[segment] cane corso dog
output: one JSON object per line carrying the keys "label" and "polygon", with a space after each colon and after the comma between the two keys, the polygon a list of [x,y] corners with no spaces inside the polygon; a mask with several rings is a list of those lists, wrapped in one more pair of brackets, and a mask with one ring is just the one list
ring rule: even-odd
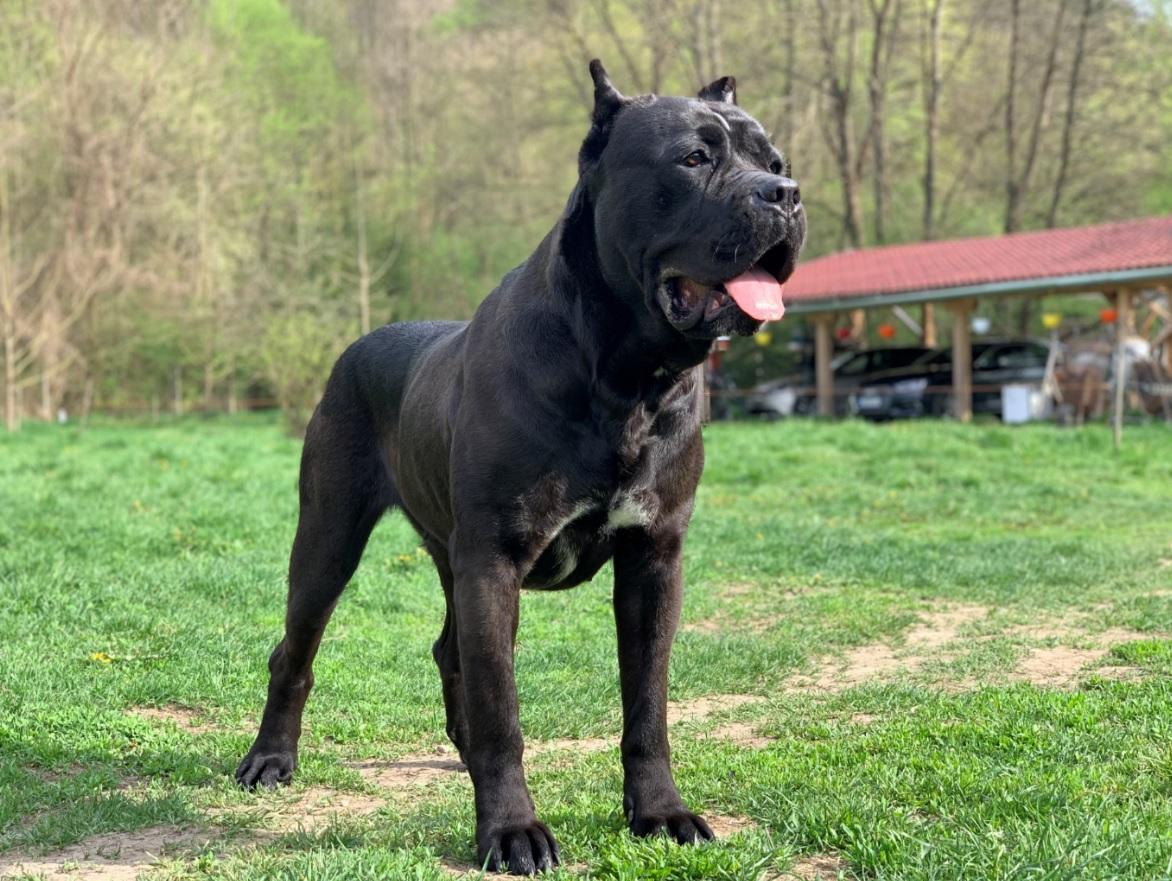
{"label": "cane corso dog", "polygon": [[666,711],[669,655],[682,604],[681,552],[703,463],[701,366],[718,336],[750,333],[783,313],[781,284],[790,276],[806,234],[804,208],[786,162],[760,124],[736,105],[735,81],[725,76],[690,98],[620,95],[597,60],[590,65],[594,86],[593,121],[579,153],[579,178],[563,214],[529,259],[509,273],[467,322],[436,321],[388,325],[360,339],[339,358],[307,431],[300,473],[300,517],[291,556],[285,636],[270,656],[268,696],[257,739],[235,773],[241,786],[276,786],[294,774],[303,708],[313,683],[311,667],[326,625],[378,518],[391,508],[403,511],[434,561],[446,597],[446,618],[433,652],[441,677],[447,731],[474,781],[478,861],[527,875],[559,863],[558,844],[537,815],[525,781],[513,657],[520,589],[559,590],[588,581],[612,557],[623,723],[624,812],[633,834],[668,834],[682,843],[712,838],[712,831],[682,800],[671,773]]}

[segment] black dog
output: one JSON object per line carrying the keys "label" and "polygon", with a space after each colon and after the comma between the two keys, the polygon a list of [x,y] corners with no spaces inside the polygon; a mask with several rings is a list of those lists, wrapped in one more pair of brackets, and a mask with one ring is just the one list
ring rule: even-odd
{"label": "black dog", "polygon": [[435,562],[447,601],[447,615],[433,654],[440,669],[449,735],[467,766],[475,788],[477,854],[491,868],[527,874],[559,863],[557,842],[537,816],[524,777],[513,658],[520,588],[561,589],[585,582],[612,556],[623,713],[624,811],[634,834],[668,833],[682,843],[713,837],[708,825],[684,805],[671,775],[666,718],[668,660],[682,598],[681,552],[702,465],[700,366],[717,335],[754,333],[765,319],[781,317],[781,283],[790,275],[805,237],[804,211],[784,160],[756,121],[735,106],[735,81],[723,77],[693,99],[619,95],[595,60],[593,123],[579,154],[580,177],[563,216],[529,259],[507,275],[469,322],[415,322],[384,327],[359,340],[339,359],[307,432],[300,474],[300,518],[291,557],[285,637],[271,655],[268,698],[257,739],[235,774],[244,787],[288,782],[295,768],[302,711],[313,682],[311,666],[329,616],[357,565],[375,521],[391,507],[404,511]]}

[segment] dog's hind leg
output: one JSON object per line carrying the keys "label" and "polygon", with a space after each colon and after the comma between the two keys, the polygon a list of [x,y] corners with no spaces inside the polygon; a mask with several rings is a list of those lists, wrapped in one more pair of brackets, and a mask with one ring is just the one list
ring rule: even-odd
{"label": "dog's hind leg", "polygon": [[247,788],[287,783],[295,770],[303,709],[313,684],[312,664],[331,613],[358,564],[370,534],[380,515],[394,503],[394,491],[368,426],[351,419],[330,421],[319,411],[309,426],[301,466],[300,515],[290,563],[285,635],[270,656],[268,696],[257,739],[236,770],[237,782]]}
{"label": "dog's hind leg", "polygon": [[463,690],[455,613],[453,605],[453,595],[454,581],[446,550],[438,546],[433,547],[428,542],[428,547],[438,571],[446,599],[446,613],[442,631],[433,646],[433,656],[439,668],[446,714],[446,733],[463,760],[467,741],[467,723],[463,705]]}

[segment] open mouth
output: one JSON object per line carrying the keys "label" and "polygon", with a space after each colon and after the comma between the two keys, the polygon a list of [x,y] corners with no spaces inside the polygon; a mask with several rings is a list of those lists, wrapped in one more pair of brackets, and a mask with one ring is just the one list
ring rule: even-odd
{"label": "open mouth", "polygon": [[792,270],[789,247],[783,242],[768,251],[745,271],[722,281],[710,282],[666,270],[661,277],[661,286],[666,294],[668,317],[678,324],[710,321],[735,305],[750,317],[759,321],[778,321],[785,313],[782,283]]}

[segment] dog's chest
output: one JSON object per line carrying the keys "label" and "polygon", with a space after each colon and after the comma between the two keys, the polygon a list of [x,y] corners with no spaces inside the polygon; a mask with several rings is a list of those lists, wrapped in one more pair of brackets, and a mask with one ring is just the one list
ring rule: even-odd
{"label": "dog's chest", "polygon": [[647,431],[640,431],[637,436],[627,432],[609,460],[589,472],[597,476],[571,500],[563,500],[544,535],[533,537],[546,544],[526,581],[526,586],[547,589],[571,586],[589,579],[612,554],[614,537],[620,530],[650,526],[658,517],[660,504],[656,486],[656,445],[660,442]]}
{"label": "dog's chest", "polygon": [[598,496],[605,515],[605,528],[611,531],[624,528],[650,525],[658,514],[659,500],[655,489],[656,477],[656,464],[663,445],[662,438],[655,433],[655,414],[647,408],[640,405],[622,425],[613,447],[615,451],[613,461],[607,470],[612,478],[599,488]]}
{"label": "dog's chest", "polygon": [[658,500],[653,493],[639,488],[625,488],[615,492],[609,498],[578,502],[551,529],[543,549],[525,580],[526,587],[541,589],[554,589],[573,586],[591,578],[612,554],[615,534],[623,529],[649,526],[654,521],[658,511]]}

